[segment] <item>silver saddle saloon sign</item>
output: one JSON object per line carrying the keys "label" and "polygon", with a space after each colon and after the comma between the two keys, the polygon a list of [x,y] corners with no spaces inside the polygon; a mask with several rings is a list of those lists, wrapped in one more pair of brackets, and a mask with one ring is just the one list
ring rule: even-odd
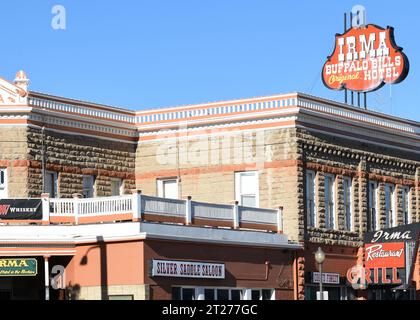
{"label": "silver saddle saloon sign", "polygon": [[365,252],[364,258],[365,258],[366,281],[368,285],[410,285],[417,251],[420,228],[420,223],[417,223],[408,225],[366,233],[364,246]]}
{"label": "silver saddle saloon sign", "polygon": [[409,70],[409,62],[407,56],[401,51],[404,50],[396,45],[394,37],[394,30],[391,26],[385,29],[372,24],[364,26],[353,27],[343,34],[337,34],[335,41],[335,48],[331,56],[329,56],[323,68],[322,77],[323,82],[328,89],[339,90],[346,89],[357,92],[369,92],[377,90],[386,84],[395,84],[401,82],[407,77]]}

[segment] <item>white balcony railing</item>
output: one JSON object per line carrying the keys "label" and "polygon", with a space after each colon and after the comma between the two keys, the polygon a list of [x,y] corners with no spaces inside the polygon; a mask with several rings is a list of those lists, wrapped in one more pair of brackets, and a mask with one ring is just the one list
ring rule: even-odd
{"label": "white balcony railing", "polygon": [[192,201],[190,196],[187,200],[169,199],[143,195],[139,191],[130,195],[82,199],[78,197],[67,199],[53,199],[43,195],[43,223],[79,223],[128,220],[138,221],[143,220],[148,220],[160,222],[168,222],[166,218],[170,217],[172,221],[176,223],[218,226],[218,221],[223,226],[230,225],[234,228],[248,228],[283,232],[282,207],[276,210],[246,207],[240,206],[236,203],[231,205],[207,203]]}

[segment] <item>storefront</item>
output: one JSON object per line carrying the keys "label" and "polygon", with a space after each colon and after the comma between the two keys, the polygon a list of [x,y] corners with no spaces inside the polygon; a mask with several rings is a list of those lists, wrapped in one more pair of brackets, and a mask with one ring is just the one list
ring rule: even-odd
{"label": "storefront", "polygon": [[174,242],[151,240],[145,242],[145,259],[149,268],[146,281],[150,288],[151,299],[196,300],[293,300],[295,292],[294,284],[295,270],[295,250],[285,248],[281,249],[271,248],[260,248],[253,246],[224,245],[220,246],[209,243]]}
{"label": "storefront", "polygon": [[144,300],[294,300],[296,293],[296,257],[302,246],[289,242],[287,236],[279,233],[244,230],[237,230],[165,223],[127,221],[116,223],[100,223],[77,225],[36,225],[18,226],[8,225],[0,226],[0,299],[9,300]]}
{"label": "storefront", "polygon": [[314,254],[320,246],[325,254],[325,259],[322,266],[322,284],[324,295],[322,300],[354,300],[357,294],[347,280],[347,273],[348,269],[355,265],[357,260],[358,248],[347,247],[343,246],[324,245],[308,244],[306,246],[304,255],[305,263],[305,300],[320,300],[320,277],[319,266],[315,259]]}
{"label": "storefront", "polygon": [[[341,277],[340,273],[322,273],[323,296],[323,300],[353,300],[355,296],[355,292],[348,284],[345,277]],[[305,281],[306,284],[305,297],[306,300],[319,300],[320,296],[320,290],[319,286],[320,280],[320,272],[308,272]]]}

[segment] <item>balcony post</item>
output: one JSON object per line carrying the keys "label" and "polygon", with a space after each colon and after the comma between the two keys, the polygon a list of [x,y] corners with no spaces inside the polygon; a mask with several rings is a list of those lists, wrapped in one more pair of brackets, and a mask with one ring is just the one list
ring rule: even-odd
{"label": "balcony post", "polygon": [[283,208],[284,207],[280,206],[279,207],[277,210],[277,232],[279,233],[283,233],[283,227],[284,229],[283,222]]}
{"label": "balcony post", "polygon": [[233,208],[233,225],[234,229],[239,229],[240,225],[239,208],[239,203],[238,201],[234,201]]}
{"label": "balcony post", "polygon": [[187,225],[191,225],[192,223],[192,197],[190,196],[188,196],[185,201],[186,201],[186,215],[185,224]]}
{"label": "balcony post", "polygon": [[42,225],[49,225],[50,221],[50,204],[49,193],[42,193],[41,196],[42,214]]}
{"label": "balcony post", "polygon": [[49,283],[50,285],[49,270],[49,256],[44,256],[44,280],[45,296],[45,300],[50,300],[50,290]]}
{"label": "balcony post", "polygon": [[79,200],[81,197],[81,195],[77,193],[73,194],[73,204],[75,220],[75,224],[78,225],[79,223],[79,208],[80,210],[79,204]]}
{"label": "balcony post", "polygon": [[142,198],[141,200],[142,195],[142,191],[137,189],[133,189],[135,190],[132,190],[132,212],[133,210],[132,217],[132,221],[135,222],[140,222],[142,219]]}

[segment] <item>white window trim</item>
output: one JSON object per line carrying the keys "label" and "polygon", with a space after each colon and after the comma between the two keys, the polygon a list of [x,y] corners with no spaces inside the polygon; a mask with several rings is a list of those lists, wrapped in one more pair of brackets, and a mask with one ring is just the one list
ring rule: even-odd
{"label": "white window trim", "polygon": [[179,179],[176,177],[169,177],[167,178],[159,178],[156,180],[157,184],[157,196],[160,197],[164,198],[165,195],[164,194],[163,186],[165,181],[172,181],[172,180],[176,181],[177,189],[177,198],[178,200],[180,196],[179,191]]}
{"label": "white window trim", "polygon": [[345,220],[347,215],[346,208],[346,197],[345,199],[346,192],[346,188],[344,188],[346,182],[349,183],[349,190],[350,194],[346,196],[349,196],[350,215],[349,219],[350,227],[345,226],[347,232],[348,231],[353,231],[354,229],[354,216],[353,191],[353,179],[350,177],[345,176],[344,178],[343,176],[343,190],[344,210],[345,210],[344,214]]}
{"label": "white window trim", "polygon": [[371,204],[372,200],[370,196],[370,188],[372,184],[374,187],[374,199],[375,207],[374,205],[375,211],[375,227],[373,231],[377,231],[380,229],[379,222],[379,212],[378,208],[379,204],[378,202],[379,198],[379,194],[378,196],[379,190],[378,183],[375,181],[369,181],[368,184],[368,214],[370,215]]}
{"label": "white window trim", "polygon": [[8,172],[7,168],[0,168],[0,170],[4,172],[4,183],[2,187],[0,187],[0,192],[4,192],[5,194],[5,198],[8,198]]}
{"label": "white window trim", "polygon": [[[391,218],[392,219],[391,224],[386,225],[387,229],[388,227],[390,228],[395,227],[397,226],[397,222],[396,201],[396,186],[392,184],[387,183],[386,185],[385,183],[385,213],[387,218]],[[388,213],[390,209],[392,212],[390,213],[392,213],[390,217],[388,217]],[[389,201],[387,198],[387,190],[389,190]],[[389,203],[389,208],[387,208],[387,203]]]}
{"label": "white window trim", "polygon": [[[332,221],[333,225],[328,227],[327,229],[335,230],[337,225],[337,220],[336,222],[337,217],[336,212],[336,176],[332,174],[324,174],[324,201],[325,207],[327,204],[326,197],[327,191],[326,193],[325,182],[327,178],[331,178],[332,182],[331,193],[332,191],[331,197],[333,206],[332,211],[333,212],[329,214],[332,214]],[[326,222],[326,218],[325,216],[325,220]]]}
{"label": "white window trim", "polygon": [[255,207],[258,208],[260,207],[259,196],[260,189],[259,182],[259,172],[257,171],[237,171],[239,172],[235,172],[235,201],[238,201],[239,205],[242,205],[241,201],[240,182],[240,177],[242,173],[255,173],[256,184],[256,188],[255,201],[256,203]]}
{"label": "white window trim", "polygon": [[405,195],[402,200],[403,200],[403,204],[402,202],[403,208],[403,217],[404,215],[404,207],[405,205],[404,200],[408,201],[407,202],[407,221],[404,222],[407,224],[411,224],[412,222],[412,210],[411,206],[412,196],[413,193],[411,188],[406,186],[403,186],[402,189],[403,195]]}
{"label": "white window trim", "polygon": [[[310,192],[308,183],[309,179],[311,179],[313,184],[313,188],[312,193],[313,193],[314,211],[314,215],[313,220],[314,222],[312,227],[317,227],[318,225],[318,218],[316,202],[316,173],[317,172],[308,170],[306,173],[306,199],[307,211],[307,215],[306,219],[310,218],[309,216],[310,212],[308,204],[309,200],[309,192]],[[308,227],[309,225],[309,219],[308,221]]]}

